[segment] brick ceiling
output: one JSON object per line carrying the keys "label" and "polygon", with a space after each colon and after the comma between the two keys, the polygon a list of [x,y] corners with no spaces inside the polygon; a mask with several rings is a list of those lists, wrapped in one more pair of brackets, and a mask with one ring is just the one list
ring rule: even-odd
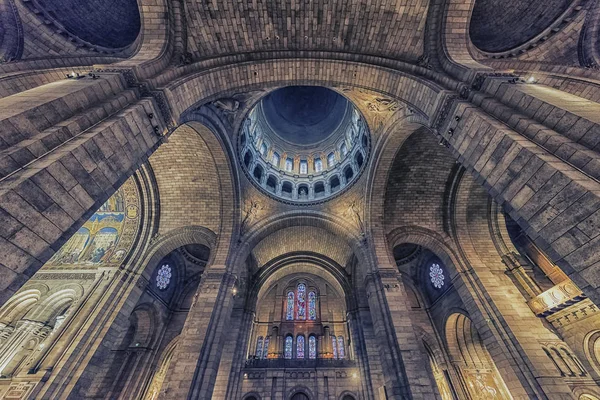
{"label": "brick ceiling", "polygon": [[375,0],[371,1],[325,0],[314,1],[266,0],[243,1],[221,0],[187,0],[188,50],[198,59],[230,54],[264,51],[289,50],[315,50],[336,51],[376,55],[407,60],[415,60],[422,54],[424,33],[428,4],[426,0]]}

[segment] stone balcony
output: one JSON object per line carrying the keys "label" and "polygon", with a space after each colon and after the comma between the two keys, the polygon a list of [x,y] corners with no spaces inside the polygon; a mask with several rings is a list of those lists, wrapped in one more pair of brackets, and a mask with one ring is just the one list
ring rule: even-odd
{"label": "stone balcony", "polygon": [[293,368],[353,368],[357,366],[356,362],[353,360],[344,359],[340,360],[332,359],[325,359],[321,358],[300,360],[296,359],[284,359],[281,358],[277,359],[255,359],[247,360],[245,364],[246,368]]}
{"label": "stone balcony", "polygon": [[528,301],[528,304],[531,309],[536,315],[545,317],[587,298],[585,295],[569,278],[533,298]]}

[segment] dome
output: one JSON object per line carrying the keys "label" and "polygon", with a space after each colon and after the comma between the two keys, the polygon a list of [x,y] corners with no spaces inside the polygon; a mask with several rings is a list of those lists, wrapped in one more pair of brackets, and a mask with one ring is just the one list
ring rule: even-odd
{"label": "dome", "polygon": [[273,91],[261,99],[249,113],[243,124],[240,140],[239,154],[246,176],[262,191],[272,197],[285,202],[303,205],[324,201],[340,193],[356,181],[366,163],[370,146],[370,134],[360,112],[343,96],[327,88],[315,86],[290,86]]}
{"label": "dome", "polygon": [[274,132],[284,140],[297,145],[309,145],[318,143],[332,134],[343,121],[350,104],[344,97],[327,88],[315,86],[289,86],[275,91],[267,95],[262,101],[262,107],[266,121]]}

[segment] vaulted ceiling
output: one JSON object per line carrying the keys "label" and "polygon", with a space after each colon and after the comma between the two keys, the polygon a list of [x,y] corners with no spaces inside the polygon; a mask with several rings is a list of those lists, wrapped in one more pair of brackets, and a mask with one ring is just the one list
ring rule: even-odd
{"label": "vaulted ceiling", "polygon": [[424,33],[428,2],[424,0],[394,0],[356,1],[338,0],[300,1],[258,0],[250,1],[214,0],[186,0],[188,38],[188,49],[196,59],[200,59],[229,54],[285,50],[305,50],[336,51],[366,54],[409,60],[415,60],[422,54]]}

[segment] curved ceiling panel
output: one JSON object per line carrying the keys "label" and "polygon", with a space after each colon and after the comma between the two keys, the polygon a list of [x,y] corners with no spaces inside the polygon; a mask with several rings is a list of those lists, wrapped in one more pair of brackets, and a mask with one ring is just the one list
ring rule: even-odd
{"label": "curved ceiling panel", "polygon": [[493,53],[507,51],[523,44],[535,37],[552,24],[572,3],[568,0],[541,0],[513,1],[508,3],[504,0],[476,0],[469,27],[471,40],[476,47],[483,51]]}
{"label": "curved ceiling panel", "polygon": [[134,42],[140,30],[141,23],[137,0],[89,0],[85,1],[73,0],[35,0],[36,5],[45,15],[60,25],[71,34],[91,44],[108,48],[121,48],[129,45]]}

